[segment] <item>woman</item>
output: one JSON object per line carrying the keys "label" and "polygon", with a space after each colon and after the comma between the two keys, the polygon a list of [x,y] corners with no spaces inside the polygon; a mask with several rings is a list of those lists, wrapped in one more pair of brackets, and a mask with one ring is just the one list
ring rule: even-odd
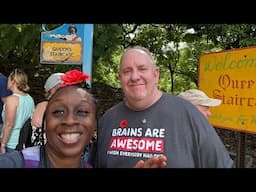
{"label": "woman", "polygon": [[28,93],[29,89],[28,83],[28,79],[27,75],[23,70],[19,69],[15,69],[15,70],[11,72],[8,78],[8,89],[12,91],[12,95],[7,97],[5,103],[3,107],[2,115],[3,121],[3,128],[1,138],[1,142],[0,153],[10,152],[14,150],[18,143],[20,131],[22,127],[25,122],[31,115],[34,109],[34,101],[32,97]]}
{"label": "woman", "polygon": [[31,141],[33,146],[42,144],[40,138],[40,136],[42,132],[42,127],[43,115],[45,111],[48,101],[51,97],[56,91],[59,87],[60,84],[64,82],[61,80],[61,76],[65,74],[63,73],[53,73],[53,74],[49,76],[45,83],[44,87],[46,100],[41,102],[37,104],[35,109],[32,115],[31,120],[32,132]]}
{"label": "woman", "polygon": [[87,75],[77,71],[71,74],[69,73],[62,76],[63,83],[59,89],[55,92],[49,100],[46,109],[44,117],[43,126],[46,134],[47,140],[46,144],[42,146],[36,146],[25,149],[21,151],[17,151],[3,155],[0,155],[0,167],[9,168],[37,167],[44,168],[86,168],[91,167],[85,160],[83,156],[85,149],[93,135],[97,124],[96,117],[96,105],[95,100],[89,92],[82,86],[84,81],[88,79]]}

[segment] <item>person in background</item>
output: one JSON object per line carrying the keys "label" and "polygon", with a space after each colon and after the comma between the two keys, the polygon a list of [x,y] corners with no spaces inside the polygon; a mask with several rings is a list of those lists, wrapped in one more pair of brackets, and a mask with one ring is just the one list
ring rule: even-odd
{"label": "person in background", "polygon": [[188,90],[187,90],[178,94],[177,96],[182,98],[190,102],[194,105],[195,105],[198,110],[208,119],[212,114],[209,108],[219,106],[222,102],[221,100],[213,98],[209,98],[203,91],[196,89],[190,89]]}
{"label": "person in background", "polygon": [[191,103],[171,94],[164,93],[158,89],[159,77],[159,70],[155,62],[151,53],[144,47],[136,46],[127,49],[122,56],[120,62],[119,78],[125,98],[123,101],[106,111],[99,121],[97,133],[97,146],[95,163],[96,167],[103,168],[139,168],[144,167],[165,168],[229,168],[233,167],[233,162],[216,132],[209,123]]}
{"label": "person in background", "polygon": [[[6,76],[0,72],[0,113],[1,115],[2,113],[3,107],[4,101],[5,101],[7,96],[11,95],[12,93],[11,91],[7,89],[7,84],[8,80]],[[2,131],[3,122],[2,117],[0,114],[0,135]]]}
{"label": "person in background", "polygon": [[96,113],[96,105],[94,97],[89,93],[85,87],[85,82],[90,77],[86,74],[78,71],[73,71],[73,73],[66,73],[62,77],[63,82],[60,87],[50,98],[46,107],[43,124],[43,131],[45,131],[47,140],[45,145],[29,147],[20,151],[15,151],[11,153],[0,155],[0,167],[3,168],[91,168],[91,166],[83,157],[84,152],[97,126]]}
{"label": "person in background", "polygon": [[68,34],[64,35],[65,34],[48,34],[49,37],[56,38],[67,41],[74,42],[80,42],[82,41],[81,37],[77,35],[77,27],[76,29],[75,25],[70,25],[68,28]]}
{"label": "person in background", "polygon": [[61,76],[65,74],[63,73],[52,73],[47,79],[44,86],[46,100],[41,102],[37,104],[35,109],[32,115],[31,120],[32,130],[32,134],[31,139],[32,145],[40,145],[42,144],[40,138],[42,131],[42,129],[43,115],[47,106],[48,102],[48,101],[51,97],[56,91],[59,87],[59,85],[63,83],[62,79],[61,81]]}
{"label": "person in background", "polygon": [[30,89],[28,82],[28,78],[26,73],[21,69],[17,68],[11,72],[8,78],[8,89],[12,91],[12,95],[8,96],[3,107],[2,115],[3,121],[3,127],[1,137],[1,142],[0,153],[11,152],[15,149],[19,141],[19,137],[20,131],[22,127],[25,122],[31,115],[33,111],[35,106],[33,98],[27,93]]}
{"label": "person in background", "polygon": [[[211,107],[216,107],[220,105],[221,105],[222,101],[218,99],[208,97],[203,91],[196,89],[191,89],[187,90],[178,94],[177,96],[182,98],[192,103],[206,118],[207,120],[212,114],[210,110]],[[229,154],[234,161],[236,158],[236,154],[232,152],[229,151]]]}

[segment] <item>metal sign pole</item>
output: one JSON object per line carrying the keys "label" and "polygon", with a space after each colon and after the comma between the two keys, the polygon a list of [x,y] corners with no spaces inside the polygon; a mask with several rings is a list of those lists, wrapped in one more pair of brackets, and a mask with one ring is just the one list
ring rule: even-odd
{"label": "metal sign pole", "polygon": [[84,27],[84,33],[83,54],[83,58],[82,71],[88,74],[89,74],[91,79],[88,82],[89,86],[92,87],[92,59],[93,41],[93,24],[85,24]]}
{"label": "metal sign pole", "polygon": [[238,168],[245,168],[245,163],[246,141],[246,135],[247,137],[246,133],[240,132],[238,134],[238,142],[237,151],[236,166]]}

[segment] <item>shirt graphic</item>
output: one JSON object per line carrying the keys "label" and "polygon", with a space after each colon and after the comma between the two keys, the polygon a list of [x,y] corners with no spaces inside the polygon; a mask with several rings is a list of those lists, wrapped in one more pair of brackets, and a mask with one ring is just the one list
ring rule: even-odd
{"label": "shirt graphic", "polygon": [[164,154],[164,147],[165,129],[161,128],[153,128],[147,127],[149,128],[135,127],[129,127],[127,119],[120,122],[120,127],[116,128],[112,130],[111,137],[107,153],[109,155],[127,156],[132,157],[143,157],[150,158],[154,156],[158,156]]}

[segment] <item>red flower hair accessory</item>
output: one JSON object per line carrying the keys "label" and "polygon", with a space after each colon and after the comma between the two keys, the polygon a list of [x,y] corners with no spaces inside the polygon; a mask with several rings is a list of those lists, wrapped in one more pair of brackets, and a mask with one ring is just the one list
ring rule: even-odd
{"label": "red flower hair accessory", "polygon": [[65,73],[65,74],[61,76],[61,80],[64,82],[60,85],[60,87],[64,87],[66,86],[80,83],[85,82],[85,81],[90,79],[89,75],[78,70],[71,70]]}

